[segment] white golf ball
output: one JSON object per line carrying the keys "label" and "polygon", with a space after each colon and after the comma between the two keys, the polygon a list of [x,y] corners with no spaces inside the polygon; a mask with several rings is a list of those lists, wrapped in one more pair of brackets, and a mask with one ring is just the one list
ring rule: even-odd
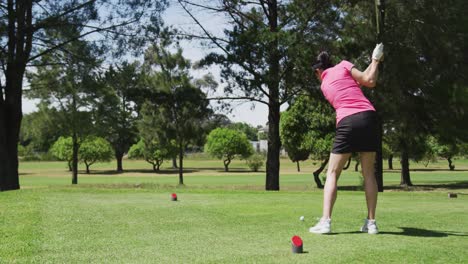
{"label": "white golf ball", "polygon": [[302,221],[304,221],[304,216],[300,216],[299,220]]}

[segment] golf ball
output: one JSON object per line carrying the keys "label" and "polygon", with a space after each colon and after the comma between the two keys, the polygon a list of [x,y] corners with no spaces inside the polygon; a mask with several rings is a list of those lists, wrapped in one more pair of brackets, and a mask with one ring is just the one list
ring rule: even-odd
{"label": "golf ball", "polygon": [[302,221],[304,221],[304,216],[300,216],[299,220]]}

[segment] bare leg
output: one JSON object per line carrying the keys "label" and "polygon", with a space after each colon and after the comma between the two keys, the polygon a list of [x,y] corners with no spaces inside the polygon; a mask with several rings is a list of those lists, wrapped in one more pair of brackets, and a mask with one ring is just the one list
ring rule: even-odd
{"label": "bare leg", "polygon": [[327,176],[324,188],[323,213],[322,219],[330,219],[335,201],[337,196],[337,181],[345,164],[348,160],[352,153],[341,154],[337,154],[331,153],[330,156],[328,168],[327,172]]}
{"label": "bare leg", "polygon": [[375,219],[375,215],[377,202],[377,185],[374,172],[375,170],[374,165],[376,152],[360,152],[360,156],[362,167],[362,173],[364,178],[365,188],[366,199],[368,210],[368,214],[367,218],[371,220]]}

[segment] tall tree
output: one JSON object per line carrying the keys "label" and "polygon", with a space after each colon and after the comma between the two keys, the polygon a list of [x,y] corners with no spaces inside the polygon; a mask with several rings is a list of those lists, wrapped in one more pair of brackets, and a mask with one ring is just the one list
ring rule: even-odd
{"label": "tall tree", "polygon": [[[219,64],[222,68],[222,78],[226,81],[225,96],[216,98],[222,100],[245,100],[265,104],[268,108],[268,146],[265,190],[280,190],[279,175],[280,164],[279,159],[281,143],[279,134],[280,112],[280,106],[288,101],[299,92],[299,87],[310,86],[313,82],[309,82],[312,76],[310,69],[311,59],[320,47],[334,40],[340,14],[331,1],[281,1],[271,0],[249,1],[212,1],[212,6],[204,6],[194,1],[178,0],[180,4],[203,30],[203,36],[197,36],[209,40],[220,52],[211,53],[202,61],[201,65]],[[218,12],[227,17],[230,27],[224,30],[224,36],[218,36],[210,33],[194,15],[193,8],[198,8]]]}
{"label": "tall tree", "polygon": [[111,66],[104,74],[102,79],[105,89],[101,90],[99,95],[94,102],[95,106],[96,119],[100,132],[111,144],[114,150],[117,165],[116,169],[119,173],[123,171],[123,163],[122,165],[123,156],[136,141],[138,132],[136,124],[137,116],[137,106],[136,102],[132,100],[132,93],[139,89],[141,82],[141,74],[136,63],[131,64],[127,63],[122,63],[121,65]]}
{"label": "tall tree", "polygon": [[200,88],[195,85],[189,74],[189,70],[191,66],[190,62],[182,56],[182,49],[178,48],[175,53],[171,53],[169,49],[171,45],[170,40],[164,40],[159,45],[155,45],[149,48],[145,54],[145,62],[147,78],[147,86],[151,88],[155,94],[154,98],[149,98],[143,106],[141,112],[142,118],[139,124],[140,129],[140,133],[152,133],[157,137],[158,141],[165,145],[175,140],[178,149],[179,167],[179,184],[183,184],[183,163],[184,153],[189,144],[199,141],[200,135],[204,135],[203,125],[212,113],[205,95]]}
{"label": "tall tree", "polygon": [[[140,34],[143,30],[157,33],[158,24],[160,20],[160,12],[166,7],[166,1],[125,1],[91,0],[68,1],[56,0],[44,1],[22,0],[5,0],[0,5],[0,46],[0,64],[1,68],[0,85],[0,191],[19,189],[18,164],[17,146],[22,117],[22,106],[23,80],[27,67],[42,66],[37,60],[47,54],[66,50],[66,45],[77,40],[94,35],[95,42],[108,46],[110,40],[116,40],[114,43],[119,45],[110,45],[117,51],[124,52],[129,45],[139,45],[148,34]],[[79,34],[69,36],[65,38],[57,38],[57,34],[74,28]],[[100,14],[98,10],[106,10],[106,14]],[[143,22],[146,26],[140,26]]]}
{"label": "tall tree", "polygon": [[100,85],[97,81],[96,67],[101,63],[95,60],[95,54],[92,46],[83,41],[76,41],[65,46],[72,52],[70,53],[65,52],[57,56],[44,55],[40,61],[51,66],[37,68],[37,72],[29,74],[31,88],[30,97],[41,99],[43,103],[47,104],[51,107],[57,107],[62,114],[63,118],[59,124],[64,127],[67,136],[71,136],[73,148],[72,163],[72,184],[78,184],[78,159],[80,143],[92,130],[90,109],[92,101],[94,97],[94,92]]}

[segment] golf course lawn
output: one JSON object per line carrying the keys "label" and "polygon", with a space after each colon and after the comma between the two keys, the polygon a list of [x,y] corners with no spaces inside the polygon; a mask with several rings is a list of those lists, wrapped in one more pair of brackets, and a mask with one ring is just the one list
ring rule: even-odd
{"label": "golf course lawn", "polygon": [[[406,191],[398,190],[399,174],[397,170],[384,172],[384,184],[390,188],[379,196],[378,219],[380,235],[363,234],[358,231],[366,215],[364,192],[350,188],[360,186],[358,174],[350,169],[344,172],[339,183],[340,189],[333,217],[332,235],[317,235],[308,233],[308,227],[312,226],[321,213],[322,191],[312,185],[313,164],[304,164],[301,173],[295,170],[295,164],[282,159],[281,192],[264,192],[264,172],[253,173],[248,171],[242,162],[234,163],[231,172],[224,173],[216,161],[188,160],[184,186],[177,186],[177,174],[167,168],[157,174],[145,169],[149,167],[140,161],[126,161],[125,167],[128,171],[121,174],[111,173],[114,164],[97,164],[90,175],[80,174],[78,186],[70,186],[71,179],[63,163],[49,162],[23,162],[20,166],[21,190],[0,193],[0,263],[351,263],[468,263],[468,161],[456,161],[458,171],[447,171],[442,162],[425,167],[421,165],[412,174],[413,183],[420,186]],[[304,241],[304,254],[292,254],[290,238],[298,234]],[[170,201],[171,192],[176,192],[179,198],[177,202]],[[447,198],[447,192],[456,192],[459,198]],[[301,215],[305,216],[305,222],[298,220]]]}

